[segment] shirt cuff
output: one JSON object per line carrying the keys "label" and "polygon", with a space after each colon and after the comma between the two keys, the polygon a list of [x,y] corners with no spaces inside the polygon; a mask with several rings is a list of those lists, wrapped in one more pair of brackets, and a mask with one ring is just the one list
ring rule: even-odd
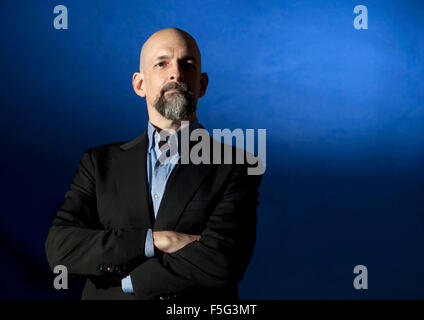
{"label": "shirt cuff", "polygon": [[122,279],[121,282],[123,292],[128,293],[132,293],[134,292],[130,275],[128,275],[128,276]]}
{"label": "shirt cuff", "polygon": [[148,229],[146,234],[145,249],[145,256],[149,258],[154,256],[154,245],[153,238],[152,229]]}
{"label": "shirt cuff", "polygon": [[[153,236],[152,229],[148,229],[146,234],[145,249],[145,256],[149,258],[153,256],[154,256],[154,249]],[[134,292],[130,275],[128,275],[128,276],[122,279],[121,282],[123,292],[128,293],[132,293]]]}

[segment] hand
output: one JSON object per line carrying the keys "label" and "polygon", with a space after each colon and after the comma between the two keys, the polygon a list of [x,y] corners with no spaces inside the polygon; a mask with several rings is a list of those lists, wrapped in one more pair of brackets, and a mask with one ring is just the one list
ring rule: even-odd
{"label": "hand", "polygon": [[171,231],[153,231],[153,239],[155,248],[165,253],[173,253],[182,248],[188,244],[192,242],[200,239],[200,236],[196,235],[192,235]]}

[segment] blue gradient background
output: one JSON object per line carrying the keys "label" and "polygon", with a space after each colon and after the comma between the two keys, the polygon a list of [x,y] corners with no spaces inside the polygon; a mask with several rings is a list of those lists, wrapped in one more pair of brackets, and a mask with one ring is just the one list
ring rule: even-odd
{"label": "blue gradient background", "polygon": [[[106,1],[2,1],[0,5],[1,37],[1,194],[2,212],[0,220],[1,299],[79,299],[81,283],[71,281],[69,290],[55,291],[52,284],[54,276],[46,262],[44,244],[48,229],[76,171],[78,161],[85,149],[102,144],[133,139],[144,130],[148,119],[144,100],[134,94],[131,84],[132,73],[137,71],[140,47],[151,33],[165,27],[176,26],[192,34],[198,42],[202,54],[203,70],[209,73],[210,84],[206,95],[199,101],[198,116],[205,128],[267,128],[267,169],[260,191],[258,235],[255,253],[240,289],[241,299],[424,299],[424,172],[423,168],[424,154],[424,1],[277,1]],[[359,264],[367,265],[369,273],[369,290],[353,289],[353,267]],[[53,8],[59,4],[68,6],[69,30],[55,30]],[[360,3],[368,7],[368,30],[355,30],[353,8]]]}

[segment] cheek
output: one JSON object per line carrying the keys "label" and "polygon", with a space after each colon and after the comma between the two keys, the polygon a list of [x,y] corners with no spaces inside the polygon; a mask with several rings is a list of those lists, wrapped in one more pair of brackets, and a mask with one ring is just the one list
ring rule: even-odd
{"label": "cheek", "polygon": [[148,100],[149,101],[152,103],[156,101],[156,99],[158,99],[160,95],[161,87],[160,85],[153,83],[149,83],[149,84],[146,88],[146,92]]}
{"label": "cheek", "polygon": [[193,94],[197,96],[199,93],[199,91],[201,87],[200,81],[200,77],[194,76],[191,82],[192,84],[191,88],[193,92]]}
{"label": "cheek", "polygon": [[197,97],[199,96],[200,84],[195,83],[194,85],[193,83],[192,89],[191,87],[193,94],[193,96]]}

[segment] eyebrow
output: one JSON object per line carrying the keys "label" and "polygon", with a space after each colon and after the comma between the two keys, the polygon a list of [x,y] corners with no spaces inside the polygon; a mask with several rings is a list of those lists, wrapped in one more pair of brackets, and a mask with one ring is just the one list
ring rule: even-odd
{"label": "eyebrow", "polygon": [[[157,57],[153,60],[156,61],[161,60],[168,59],[171,57],[167,55],[162,55]],[[193,61],[197,62],[194,56],[184,56],[179,60],[185,60],[183,61],[191,60],[195,60]]]}

